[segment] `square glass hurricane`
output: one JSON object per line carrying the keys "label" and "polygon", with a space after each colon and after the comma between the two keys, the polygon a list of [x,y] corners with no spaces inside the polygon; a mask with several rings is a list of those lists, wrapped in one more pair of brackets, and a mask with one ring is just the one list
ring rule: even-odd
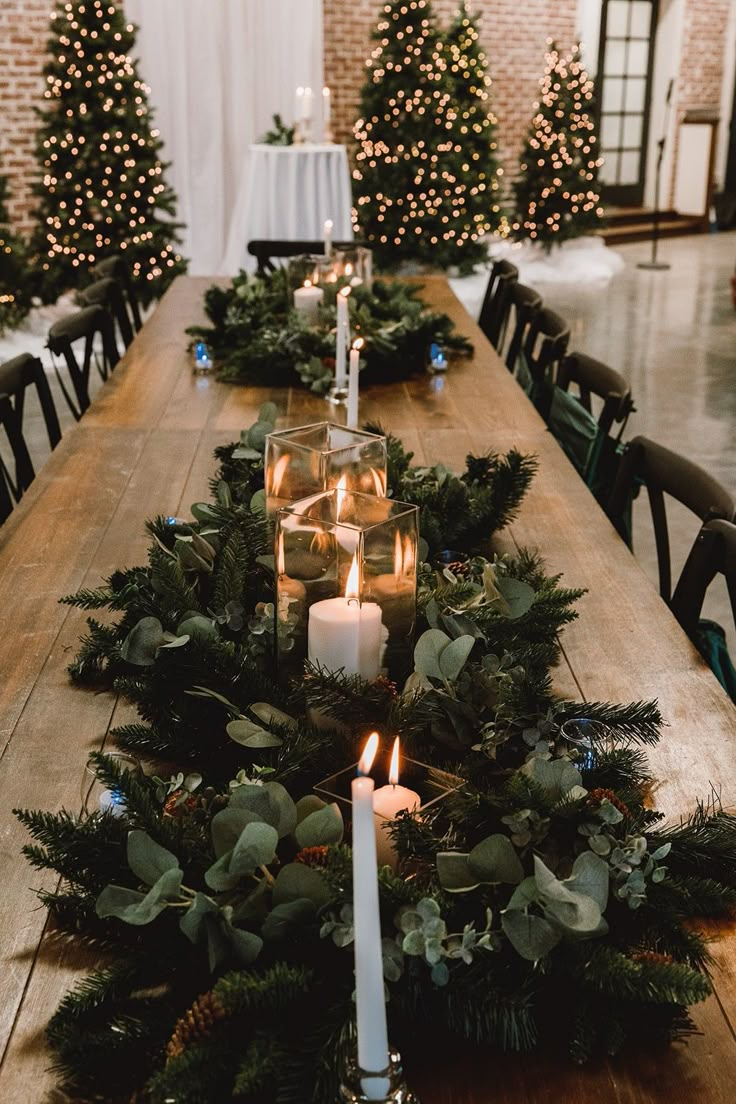
{"label": "square glass hurricane", "polygon": [[337,489],[304,499],[278,511],[276,523],[277,610],[277,641],[279,672],[284,679],[300,677],[306,660],[331,671],[357,674],[369,681],[382,674],[401,682],[411,670],[416,618],[418,508],[392,499]]}
{"label": "square glass hurricane", "polygon": [[387,447],[385,437],[327,422],[318,423],[275,432],[267,436],[265,452],[265,487],[267,512],[271,518],[279,509],[305,498],[338,487],[368,495],[384,496],[386,492]]}

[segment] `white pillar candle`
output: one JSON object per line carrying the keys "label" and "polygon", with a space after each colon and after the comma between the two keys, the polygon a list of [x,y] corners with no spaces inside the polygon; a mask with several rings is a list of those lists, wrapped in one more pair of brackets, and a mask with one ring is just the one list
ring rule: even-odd
{"label": "white pillar candle", "polygon": [[389,776],[389,784],[380,788],[375,792],[373,805],[374,809],[377,855],[378,865],[388,865],[395,870],[397,866],[397,856],[390,834],[389,823],[405,810],[413,811],[421,805],[420,795],[406,787],[399,785],[399,739],[397,736],[394,743]]}
{"label": "white pillar candle", "polygon": [[303,118],[306,124],[310,124],[312,120],[313,110],[313,97],[311,88],[307,86],[304,88],[303,101]]}
{"label": "white pillar candle", "polygon": [[330,219],[326,219],[323,227],[324,245],[324,254],[329,257],[332,252],[332,239],[333,221]]}
{"label": "white pillar candle", "polygon": [[336,347],[335,370],[335,388],[344,389],[348,381],[347,368],[347,348],[349,341],[349,309],[348,300],[350,293],[350,288],[342,288],[336,298]]}
{"label": "white pillar candle", "polygon": [[323,102],[323,121],[325,128],[329,127],[331,120],[331,93],[328,86],[324,86],[322,90]]}
{"label": "white pillar candle", "polygon": [[377,603],[367,602],[361,604],[358,598],[358,563],[355,555],[347,580],[345,596],[322,600],[313,604],[309,610],[308,633],[308,660],[330,671],[344,670],[345,675],[358,675],[366,681],[376,678],[380,672],[383,643],[381,609]]}
{"label": "white pillar candle", "polygon": [[[359,765],[360,776],[351,783],[353,832],[353,873],[354,941],[358,1051],[358,1067],[366,1073],[379,1073],[389,1068],[389,1058],[382,959],[381,934],[373,805],[374,781],[368,777],[378,743],[378,736],[374,733],[369,739]],[[385,1100],[390,1087],[387,1079],[365,1078],[362,1087],[368,1099]]]}
{"label": "white pillar candle", "polygon": [[359,417],[359,383],[360,351],[364,344],[362,338],[358,338],[354,343],[350,353],[347,407],[347,428],[357,429]]}
{"label": "white pillar candle", "polygon": [[319,309],[324,299],[324,293],[322,288],[313,285],[310,280],[305,280],[303,287],[295,289],[293,296],[293,302],[296,310],[309,324],[316,324],[319,317]]}

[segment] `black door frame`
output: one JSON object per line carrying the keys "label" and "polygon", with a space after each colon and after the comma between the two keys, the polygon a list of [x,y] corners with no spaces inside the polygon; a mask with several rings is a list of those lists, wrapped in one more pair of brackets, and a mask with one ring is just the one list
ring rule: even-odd
{"label": "black door frame", "polygon": [[[652,9],[646,79],[641,147],[639,160],[638,183],[626,185],[603,184],[604,196],[607,203],[622,206],[642,207],[646,181],[646,167],[650,126],[652,81],[656,35],[659,12],[659,0],[649,0]],[[602,0],[598,56],[598,88],[596,93],[598,132],[598,139],[600,144],[600,129],[605,77],[605,55],[607,16],[609,0]]]}

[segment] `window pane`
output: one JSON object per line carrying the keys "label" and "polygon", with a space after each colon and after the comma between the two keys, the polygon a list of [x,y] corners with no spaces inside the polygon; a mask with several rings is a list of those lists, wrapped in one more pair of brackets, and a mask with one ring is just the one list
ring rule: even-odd
{"label": "window pane", "polygon": [[626,73],[626,43],[621,41],[613,41],[609,40],[606,42],[605,55],[605,74],[620,75]]}
{"label": "window pane", "polygon": [[640,153],[636,151],[623,152],[620,156],[620,164],[618,182],[622,184],[636,184],[639,180],[639,173]]}
{"label": "window pane", "polygon": [[630,5],[629,0],[610,0],[607,11],[608,11],[606,31],[607,36],[620,36],[625,37],[628,32],[628,18]]}
{"label": "window pane", "polygon": [[626,110],[630,112],[643,112],[645,105],[646,78],[630,78],[626,83]]}
{"label": "window pane", "polygon": [[649,41],[631,41],[629,44],[628,65],[627,70],[630,75],[635,76],[646,76],[648,66],[649,54]]}
{"label": "window pane", "polygon": [[642,140],[643,116],[639,115],[633,115],[624,117],[623,136],[622,146],[631,149],[640,149]]}
{"label": "window pane", "polygon": [[634,0],[631,4],[631,22],[629,34],[634,37],[648,38],[650,34],[652,11],[652,4],[646,0]]}
{"label": "window pane", "polygon": [[603,83],[602,100],[602,112],[615,112],[623,110],[624,86],[624,79],[616,77],[605,78]]}
{"label": "window pane", "polygon": [[621,115],[602,115],[601,120],[600,142],[603,150],[614,149],[620,147],[621,119]]}
{"label": "window pane", "polygon": [[616,184],[617,168],[619,158],[619,154],[612,154],[604,157],[604,163],[599,172],[599,178],[602,183],[609,184]]}

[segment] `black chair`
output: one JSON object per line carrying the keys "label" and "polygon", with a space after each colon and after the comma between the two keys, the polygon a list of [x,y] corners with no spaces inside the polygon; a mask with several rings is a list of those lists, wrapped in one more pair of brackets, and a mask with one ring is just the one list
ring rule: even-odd
{"label": "black chair", "polygon": [[[324,241],[261,240],[257,239],[249,242],[247,247],[249,254],[255,257],[257,261],[257,275],[261,277],[276,271],[277,267],[273,260],[286,259],[304,254],[322,255],[324,251]],[[333,243],[334,248],[338,250],[348,250],[365,246],[367,242],[354,240],[354,241]]]}
{"label": "black chair", "polygon": [[31,483],[34,475],[31,459],[24,439],[18,428],[18,422],[10,400],[6,395],[0,395],[0,426],[5,432],[11,448],[15,470],[15,479],[11,474],[2,456],[0,456],[0,523],[4,522],[12,511],[14,503],[19,501],[23,493]]}
{"label": "black chair", "polygon": [[7,515],[9,503],[18,502],[35,477],[35,471],[23,431],[26,394],[29,388],[35,388],[45,423],[51,450],[55,448],[62,436],[55,406],[41,360],[28,354],[22,354],[0,365],[0,399],[1,411],[0,420],[13,454],[14,476],[0,457],[0,521]]}
{"label": "black chair", "polygon": [[[111,317],[105,308],[98,305],[85,308],[56,322],[49,331],[47,346],[54,356],[62,356],[66,363],[76,400],[70,395],[54,359],[54,369],[64,397],[75,419],[79,420],[90,404],[89,387],[89,377],[93,356],[101,378],[105,380],[120,358],[115,342],[113,322]],[[75,342],[84,340],[84,352],[81,366],[78,361],[74,349]],[[97,335],[102,339],[102,359],[95,353],[94,344]]]}
{"label": "black chair", "polygon": [[542,307],[533,313],[524,341],[522,350],[527,370],[536,384],[556,382],[558,369],[567,351],[570,335],[568,324],[555,312],[548,308]]}
{"label": "black chair", "polygon": [[586,411],[593,413],[591,398],[594,396],[601,400],[603,405],[597,417],[598,426],[603,432],[610,433],[614,423],[622,423],[623,429],[629,416],[635,409],[631,391],[627,382],[619,373],[605,364],[585,354],[573,352],[563,358],[558,368],[556,382],[563,391],[570,391],[570,385],[575,385],[576,397]]}
{"label": "black chair", "polygon": [[84,306],[100,305],[104,307],[115,321],[119,330],[121,338],[126,349],[131,345],[134,337],[134,332],[129,315],[122,286],[115,277],[103,277],[82,290],[79,294],[79,301]]}
{"label": "black chair", "polygon": [[704,523],[717,519],[734,522],[736,518],[736,500],[721,484],[695,463],[640,435],[628,444],[622,459],[607,509],[607,513],[622,535],[628,538],[623,521],[633,491],[637,483],[646,486],[650,503],[657,553],[660,595],[669,604],[672,600],[671,558],[664,496],[669,495],[686,507]]}
{"label": "black chair", "polygon": [[133,328],[136,333],[142,329],[142,321],[139,301],[134,281],[131,276],[128,264],[122,255],[117,254],[106,258],[95,265],[94,272],[98,278],[110,277],[116,280],[123,290],[132,322]]}
{"label": "black chair", "polygon": [[514,323],[505,357],[505,362],[508,369],[512,374],[516,373],[520,357],[528,331],[535,315],[542,307],[542,297],[536,290],[522,284],[517,283],[511,286],[510,294],[511,304],[514,315]]}
{"label": "black chair", "polygon": [[518,269],[506,259],[494,261],[490,274],[478,320],[478,325],[494,348],[501,349],[512,306],[512,298],[511,294],[513,286],[518,283]]}

